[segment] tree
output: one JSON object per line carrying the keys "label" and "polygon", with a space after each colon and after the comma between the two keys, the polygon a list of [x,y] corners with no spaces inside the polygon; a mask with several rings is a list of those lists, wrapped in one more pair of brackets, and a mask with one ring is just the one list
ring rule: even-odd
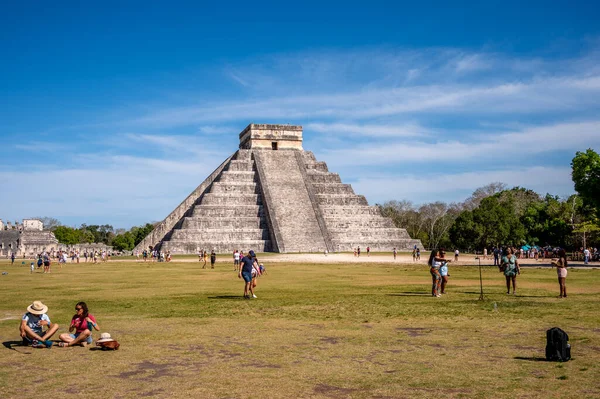
{"label": "tree", "polygon": [[424,221],[421,214],[415,207],[412,202],[405,200],[401,201],[388,201],[382,205],[378,205],[382,216],[391,218],[396,227],[406,229],[411,238],[418,239],[423,239],[422,231],[424,225]]}
{"label": "tree", "polygon": [[80,230],[65,226],[59,226],[54,229],[54,234],[57,240],[61,243],[68,245],[72,245],[76,244],[80,242]]}
{"label": "tree", "polygon": [[457,206],[455,205],[451,205],[441,202],[433,202],[435,203],[425,204],[419,208],[419,212],[423,221],[424,227],[427,233],[427,239],[424,245],[429,248],[438,248],[440,243],[446,238],[449,230],[458,215]]}
{"label": "tree", "polygon": [[572,169],[572,179],[575,184],[575,189],[579,194],[585,203],[590,205],[595,211],[597,216],[600,217],[600,155],[591,149],[589,149],[585,152],[577,152],[571,163]]}
{"label": "tree", "polygon": [[43,230],[48,231],[52,231],[57,227],[62,225],[60,221],[58,219],[51,217],[35,217],[31,219],[36,219],[40,220],[43,224]]}
{"label": "tree", "polygon": [[505,183],[498,182],[494,182],[484,186],[476,189],[470,197],[466,199],[463,203],[463,209],[468,210],[472,210],[478,207],[483,199],[504,191],[507,187]]}

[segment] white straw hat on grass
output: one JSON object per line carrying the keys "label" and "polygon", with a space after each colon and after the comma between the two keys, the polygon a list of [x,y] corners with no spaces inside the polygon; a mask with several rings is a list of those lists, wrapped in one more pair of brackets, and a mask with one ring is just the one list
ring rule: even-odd
{"label": "white straw hat on grass", "polygon": [[112,339],[110,333],[103,333],[100,335],[100,339],[96,341],[98,343],[114,341],[114,339]]}

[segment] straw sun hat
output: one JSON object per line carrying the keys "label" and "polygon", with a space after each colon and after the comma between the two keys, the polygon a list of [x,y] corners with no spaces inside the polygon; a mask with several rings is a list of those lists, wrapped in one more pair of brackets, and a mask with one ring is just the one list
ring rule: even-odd
{"label": "straw sun hat", "polygon": [[32,314],[36,315],[40,315],[44,314],[48,311],[48,307],[45,305],[40,301],[34,301],[32,304],[27,307],[27,311]]}
{"label": "straw sun hat", "polygon": [[97,343],[108,342],[114,341],[114,339],[112,339],[110,333],[103,333],[100,335],[100,339],[96,341]]}

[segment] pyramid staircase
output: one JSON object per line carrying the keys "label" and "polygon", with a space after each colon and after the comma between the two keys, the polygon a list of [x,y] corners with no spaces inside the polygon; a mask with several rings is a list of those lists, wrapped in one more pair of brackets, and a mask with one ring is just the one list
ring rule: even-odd
{"label": "pyramid staircase", "polygon": [[263,252],[272,250],[261,196],[258,188],[256,173],[249,150],[239,150],[223,169],[219,176],[211,184],[209,189],[200,197],[187,214],[173,230],[167,240],[162,243],[161,250],[170,251],[176,253],[196,253],[202,249],[209,250],[215,249],[217,253],[231,252],[235,249],[252,249]]}

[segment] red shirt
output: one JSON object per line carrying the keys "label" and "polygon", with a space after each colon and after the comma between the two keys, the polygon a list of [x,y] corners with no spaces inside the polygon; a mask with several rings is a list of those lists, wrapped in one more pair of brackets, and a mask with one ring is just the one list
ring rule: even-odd
{"label": "red shirt", "polygon": [[[85,317],[81,317],[76,315],[74,315],[71,321],[71,326],[74,326],[76,330],[76,333],[80,333],[86,330],[87,329],[91,331],[93,330],[93,329],[92,325],[88,326],[89,323],[87,321]],[[96,320],[94,316],[90,314],[88,314],[88,318],[95,324],[96,324]]]}

